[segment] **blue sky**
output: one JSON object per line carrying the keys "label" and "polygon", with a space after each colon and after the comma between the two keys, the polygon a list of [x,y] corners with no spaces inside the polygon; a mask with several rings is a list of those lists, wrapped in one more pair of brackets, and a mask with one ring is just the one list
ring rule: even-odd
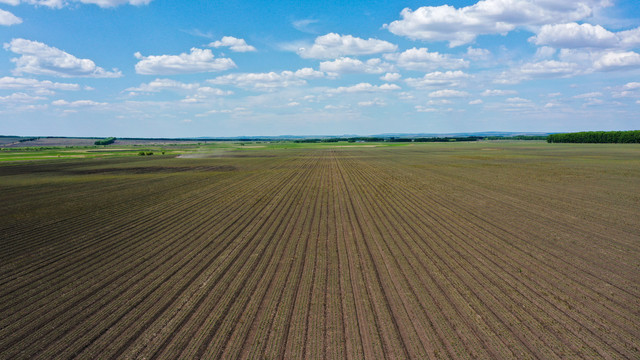
{"label": "blue sky", "polygon": [[144,137],[190,137],[203,136],[415,133],[435,133],[491,131],[543,132],[640,129],[640,4],[635,0],[343,1],[275,1],[73,0],[0,0],[0,134],[31,135]]}

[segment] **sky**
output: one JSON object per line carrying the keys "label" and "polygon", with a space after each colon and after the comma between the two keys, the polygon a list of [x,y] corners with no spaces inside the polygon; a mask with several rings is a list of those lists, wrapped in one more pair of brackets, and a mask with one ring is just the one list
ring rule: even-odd
{"label": "sky", "polygon": [[30,136],[197,137],[411,133],[446,133],[487,131],[550,132],[640,129],[640,2],[636,0],[559,0],[327,1],[86,0],[0,0],[0,134]]}

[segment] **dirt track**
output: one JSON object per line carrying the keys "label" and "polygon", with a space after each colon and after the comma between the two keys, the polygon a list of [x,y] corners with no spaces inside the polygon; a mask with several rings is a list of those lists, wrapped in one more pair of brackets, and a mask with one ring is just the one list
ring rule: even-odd
{"label": "dirt track", "polygon": [[[197,159],[76,160],[0,166],[0,234],[0,358],[372,358],[640,358],[640,147],[555,146],[530,148],[496,145],[500,151],[480,151],[483,145],[456,144],[364,149],[344,148],[245,152],[256,156]],[[33,173],[38,173],[38,183],[29,182]]]}

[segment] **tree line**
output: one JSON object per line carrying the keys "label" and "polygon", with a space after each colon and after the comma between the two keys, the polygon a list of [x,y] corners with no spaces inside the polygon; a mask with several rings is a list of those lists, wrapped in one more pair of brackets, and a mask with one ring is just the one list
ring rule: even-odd
{"label": "tree line", "polygon": [[594,131],[570,133],[553,134],[547,135],[547,142],[552,143],[640,143],[640,130],[634,130],[632,131]]}
{"label": "tree line", "polygon": [[114,143],[116,139],[115,137],[110,137],[108,138],[107,138],[95,141],[94,144],[97,145],[108,145]]}

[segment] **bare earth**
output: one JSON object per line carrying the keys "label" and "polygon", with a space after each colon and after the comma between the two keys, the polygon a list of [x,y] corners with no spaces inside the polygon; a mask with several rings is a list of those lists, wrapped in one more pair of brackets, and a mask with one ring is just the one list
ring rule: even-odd
{"label": "bare earth", "polygon": [[163,159],[142,158],[80,159],[0,165],[0,359],[219,358],[333,358],[372,359],[481,358],[485,359],[640,358],[640,147],[617,145],[535,145],[491,144],[492,152],[483,144],[428,144],[404,147],[253,150],[243,157]]}

